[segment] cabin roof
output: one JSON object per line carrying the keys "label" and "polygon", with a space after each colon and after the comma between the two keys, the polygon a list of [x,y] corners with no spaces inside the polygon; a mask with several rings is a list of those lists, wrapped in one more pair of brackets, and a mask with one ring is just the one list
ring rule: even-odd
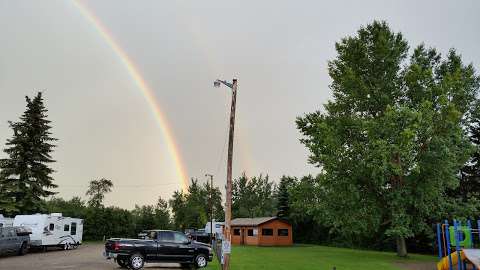
{"label": "cabin roof", "polygon": [[256,218],[237,218],[232,220],[231,222],[231,226],[257,226],[270,221],[278,219],[278,217],[258,217]]}

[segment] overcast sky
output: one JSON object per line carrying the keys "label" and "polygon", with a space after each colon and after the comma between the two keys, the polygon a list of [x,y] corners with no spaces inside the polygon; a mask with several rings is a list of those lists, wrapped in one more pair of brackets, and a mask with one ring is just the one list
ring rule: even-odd
{"label": "overcast sky", "polygon": [[[212,88],[212,82],[217,78],[230,79],[235,76],[239,79],[239,86],[234,161],[234,177],[244,171],[250,176],[267,173],[275,182],[283,174],[298,176],[317,173],[318,169],[307,163],[308,152],[299,142],[299,135],[294,122],[297,116],[319,109],[330,96],[327,61],[335,57],[334,43],[347,35],[355,34],[359,27],[375,20],[386,20],[395,31],[401,31],[412,47],[424,42],[444,53],[454,46],[467,62],[472,62],[480,70],[480,1],[285,1],[131,1],[103,0],[84,2],[102,22],[138,67],[140,72],[151,87],[171,127],[189,176],[205,181],[204,173],[215,174],[215,184],[224,189],[226,173],[226,143],[230,92],[225,88]],[[32,95],[38,90],[44,91],[54,136],[60,140],[54,154],[55,181],[59,186],[57,195],[68,199],[75,195],[83,196],[90,180],[100,177],[112,179],[116,188],[106,199],[106,204],[129,208],[137,204],[153,204],[159,196],[168,199],[173,191],[181,188],[181,183],[175,173],[174,162],[168,151],[164,136],[140,91],[119,59],[93,26],[70,1],[0,1],[0,146],[12,135],[7,120],[17,120],[25,108],[24,95]]]}

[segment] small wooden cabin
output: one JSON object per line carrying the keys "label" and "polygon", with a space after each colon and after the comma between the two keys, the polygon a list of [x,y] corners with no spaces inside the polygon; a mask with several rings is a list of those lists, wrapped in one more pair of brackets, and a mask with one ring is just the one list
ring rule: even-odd
{"label": "small wooden cabin", "polygon": [[289,246],[293,244],[292,227],[289,223],[276,217],[262,217],[258,218],[238,218],[231,221],[231,237],[232,244],[237,245],[275,246]]}

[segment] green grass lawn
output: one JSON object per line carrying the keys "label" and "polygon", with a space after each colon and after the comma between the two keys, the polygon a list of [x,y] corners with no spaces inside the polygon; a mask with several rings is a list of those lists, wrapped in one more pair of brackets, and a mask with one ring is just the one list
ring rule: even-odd
{"label": "green grass lawn", "polygon": [[[237,246],[233,247],[231,261],[231,270],[238,270],[256,269],[275,270],[308,270],[314,269],[325,270],[332,270],[334,266],[339,270],[370,270],[374,269],[391,270],[399,270],[398,263],[431,262],[435,262],[437,258],[433,256],[417,255],[411,255],[406,259],[399,258],[393,253],[368,251],[328,247],[311,245],[296,245],[292,247],[259,247]],[[206,269],[211,270],[216,270],[220,269],[218,261],[215,257],[214,260]]]}

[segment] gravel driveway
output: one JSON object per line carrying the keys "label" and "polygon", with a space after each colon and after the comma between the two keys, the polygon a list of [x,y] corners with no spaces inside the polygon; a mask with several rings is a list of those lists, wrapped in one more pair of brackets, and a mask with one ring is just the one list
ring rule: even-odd
{"label": "gravel driveway", "polygon": [[[0,257],[0,269],[4,270],[50,270],[61,269],[84,270],[103,270],[122,269],[112,260],[106,260],[102,255],[104,247],[102,243],[89,243],[81,246],[75,250],[70,250],[66,251],[62,250],[54,250],[46,252],[33,252],[23,256],[10,255]],[[178,270],[181,269],[178,264],[146,264],[144,269],[162,269],[160,270],[174,269]]]}

